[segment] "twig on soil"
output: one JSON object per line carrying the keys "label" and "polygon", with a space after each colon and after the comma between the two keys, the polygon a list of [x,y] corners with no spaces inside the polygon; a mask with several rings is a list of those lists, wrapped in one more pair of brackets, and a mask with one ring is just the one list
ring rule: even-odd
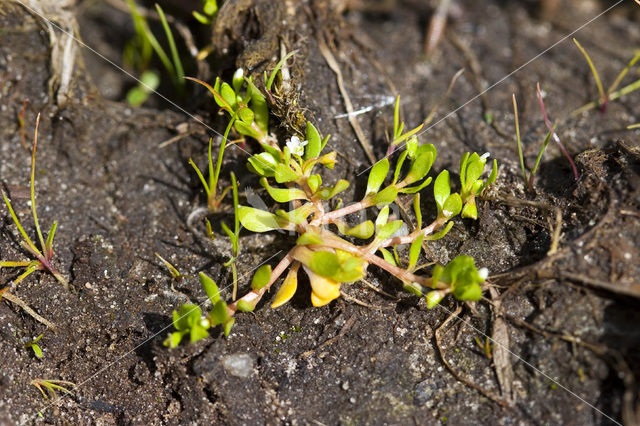
{"label": "twig on soil", "polygon": [[363,283],[374,291],[384,296],[391,298],[396,301],[400,299],[380,289],[367,280],[363,278],[359,281]]}
{"label": "twig on soil", "polygon": [[512,366],[510,361],[509,340],[508,328],[503,318],[504,315],[501,302],[498,291],[494,288],[490,286],[489,291],[493,302],[494,314],[493,328],[491,340],[495,342],[493,353],[494,366],[497,378],[500,386],[502,396],[511,406],[515,400],[515,396],[513,390],[513,381],[514,375]]}
{"label": "twig on soil", "polygon": [[318,43],[318,47],[320,52],[331,69],[336,74],[337,84],[343,100],[345,108],[348,114],[348,120],[352,127],[357,137],[369,160],[373,164],[377,162],[373,150],[360,125],[355,116],[353,115],[354,109],[347,91],[344,85],[344,81],[342,73],[338,64],[334,56],[328,48],[323,34],[320,34],[317,39]]}
{"label": "twig on soil", "polygon": [[31,308],[30,308],[26,302],[14,295],[6,291],[0,293],[0,298],[4,298],[9,301],[21,307],[25,312],[31,316],[36,320],[41,323],[47,326],[50,330],[55,331],[55,325],[37,313]]}
{"label": "twig on soil", "polygon": [[375,310],[382,310],[382,308],[381,307],[372,305],[362,301],[350,295],[343,291],[340,291],[341,296],[346,300],[350,302],[370,309]]}
{"label": "twig on soil", "polygon": [[442,344],[443,336],[442,338],[441,333],[446,332],[446,328],[448,324],[457,318],[462,311],[462,306],[459,304],[453,312],[447,310],[450,314],[448,318],[436,329],[435,334],[436,344],[441,359],[448,371],[459,381],[480,393],[487,398],[504,407],[509,405],[507,402],[501,399],[492,392],[486,390],[464,377],[454,370],[452,366],[446,358],[445,353],[446,348]]}
{"label": "twig on soil", "polygon": [[298,356],[299,359],[303,359],[307,358],[312,355],[319,350],[325,347],[334,343],[346,334],[346,333],[353,325],[355,322],[357,316],[353,315],[345,322],[338,335],[335,336],[327,340],[314,349],[309,350],[304,352]]}

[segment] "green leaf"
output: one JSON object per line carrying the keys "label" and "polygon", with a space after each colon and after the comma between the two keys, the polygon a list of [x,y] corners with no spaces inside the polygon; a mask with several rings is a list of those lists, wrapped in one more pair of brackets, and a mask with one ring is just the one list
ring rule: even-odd
{"label": "green leaf", "polygon": [[480,286],[484,279],[476,268],[472,257],[464,255],[459,255],[446,265],[442,274],[442,281],[450,285],[453,289],[454,296],[459,300],[479,300],[482,295],[482,290]]}
{"label": "green leaf", "polygon": [[[337,161],[337,155],[335,151],[326,154],[318,158],[317,162],[332,170],[334,166]],[[328,137],[324,138],[328,140]]]}
{"label": "green leaf", "polygon": [[397,220],[388,223],[381,227],[377,232],[376,237],[380,239],[386,239],[390,237],[401,228],[404,223],[402,220]]}
{"label": "green leaf", "polygon": [[311,122],[307,121],[306,128],[306,133],[305,138],[308,142],[305,148],[304,156],[304,160],[306,160],[317,157],[319,156],[322,148],[322,143],[321,138],[319,133],[315,127]]}
{"label": "green leaf", "polygon": [[234,110],[236,109],[237,105],[237,101],[236,94],[232,87],[228,83],[222,82],[220,90],[220,94],[227,104]]}
{"label": "green leaf", "polygon": [[462,208],[462,201],[460,196],[457,192],[449,196],[444,203],[442,213],[445,218],[449,219],[459,214]]}
{"label": "green leaf", "polygon": [[434,196],[439,212],[443,210],[445,202],[449,196],[451,192],[449,176],[449,172],[447,170],[443,170],[437,177],[434,184]]}
{"label": "green leaf", "polygon": [[420,180],[424,178],[429,172],[434,160],[433,154],[430,152],[425,152],[420,155],[414,160],[413,160],[409,171],[407,175],[403,181],[407,184],[411,184]]}
{"label": "green leaf", "polygon": [[397,264],[395,260],[393,255],[387,250],[383,248],[379,248],[378,250],[383,254],[383,258],[389,263],[393,264],[393,265],[397,266]]}
{"label": "green leaf", "polygon": [[338,225],[339,230],[342,234],[351,236],[362,239],[368,239],[373,235],[375,227],[371,220],[367,220],[351,228],[349,228],[343,225]]}
{"label": "green leaf", "polygon": [[411,158],[416,158],[426,153],[431,153],[433,157],[434,162],[437,157],[437,151],[434,145],[432,144],[424,144],[417,147],[416,147],[412,157],[411,152],[409,156]]}
{"label": "green leaf", "polygon": [[252,312],[255,308],[255,306],[249,303],[244,300],[240,299],[237,303],[237,309],[242,312]]}
{"label": "green leaf", "polygon": [[375,224],[376,229],[378,229],[385,225],[387,223],[390,209],[389,210],[389,206],[386,206],[381,209],[380,210],[376,219]]}
{"label": "green leaf", "polygon": [[424,295],[422,285],[421,287],[418,283],[410,282],[403,282],[403,289],[417,296],[421,297]]}
{"label": "green leaf", "polygon": [[223,327],[224,329],[224,331],[225,337],[228,337],[234,324],[235,324],[235,318],[233,317],[229,318],[228,318]]}
{"label": "green leaf", "polygon": [[477,207],[475,202],[475,198],[473,198],[468,201],[468,202],[464,204],[461,215],[462,218],[469,218],[475,220],[477,219]]}
{"label": "green leaf", "polygon": [[422,229],[422,216],[420,204],[420,194],[416,193],[414,197],[413,207],[417,222],[417,229]]}
{"label": "green leaf", "polygon": [[431,291],[425,296],[428,308],[431,309],[441,302],[445,295],[446,294],[442,291],[438,290],[433,290],[435,291]]}
{"label": "green leaf", "polygon": [[170,348],[171,349],[173,349],[178,346],[181,341],[184,334],[183,332],[173,332],[167,337],[163,343],[163,345]]}
{"label": "green leaf", "polygon": [[250,166],[249,169],[253,172],[261,176],[268,177],[273,177],[275,173],[278,163],[276,159],[272,154],[265,152],[249,157],[248,162]]}
{"label": "green leaf", "polygon": [[173,310],[173,322],[174,326],[177,330],[182,331],[190,330],[200,319],[202,315],[201,309],[198,305],[190,304],[184,304],[180,306],[178,311]]}
{"label": "green leaf", "polygon": [[471,157],[468,163],[466,171],[466,181],[464,186],[468,186],[473,185],[477,179],[479,179],[482,174],[484,167],[485,163],[478,158],[473,158],[478,156],[475,152]]}
{"label": "green leaf", "polygon": [[245,124],[250,125],[253,123],[254,119],[254,114],[252,110],[250,108],[244,107],[239,110],[238,115],[239,117]]}
{"label": "green leaf", "polygon": [[296,242],[297,245],[309,245],[320,244],[324,241],[323,240],[318,234],[310,231],[303,234],[299,237],[298,238]]}
{"label": "green leaf", "polygon": [[454,289],[453,294],[456,299],[463,301],[476,301],[482,299],[482,290],[479,284],[474,283],[464,286],[459,286]]}
{"label": "green leaf", "polygon": [[461,184],[464,188],[465,185],[466,179],[466,173],[467,163],[469,159],[470,153],[466,152],[461,159],[460,164],[460,180]]}
{"label": "green leaf", "polygon": [[272,271],[271,266],[267,264],[268,265],[263,265],[257,270],[252,279],[251,285],[252,289],[256,291],[262,288],[268,284],[271,278]]}
{"label": "green leaf", "polygon": [[485,183],[484,183],[479,192],[482,191],[492,184],[496,181],[498,169],[497,168],[497,161],[495,158],[493,161],[492,171],[489,177]]}
{"label": "green leaf", "polygon": [[227,318],[227,304],[223,300],[219,300],[216,304],[214,304],[212,309],[209,315],[211,324],[212,326],[216,326],[225,322]]}
{"label": "green leaf", "polygon": [[234,123],[234,127],[238,133],[243,135],[248,136],[257,140],[261,140],[263,137],[263,135],[256,131],[251,125],[244,122],[245,121],[237,120]]}
{"label": "green leaf", "polygon": [[337,274],[340,270],[340,262],[338,257],[336,254],[326,251],[318,251],[312,253],[311,260],[308,265],[312,271],[319,275],[330,278]]}
{"label": "green leaf", "polygon": [[401,153],[399,158],[397,162],[396,163],[392,184],[395,184],[398,180],[403,164],[409,153],[410,152],[406,150]]}
{"label": "green leaf", "polygon": [[238,212],[239,220],[244,227],[253,232],[265,232],[277,229],[285,229],[290,223],[285,219],[266,211],[244,206],[240,206]]}
{"label": "green leaf", "polygon": [[285,183],[289,182],[296,181],[300,176],[294,172],[291,168],[286,165],[282,163],[277,163],[275,170],[275,178],[277,183]]}
{"label": "green leaf", "polygon": [[440,277],[441,277],[444,270],[444,269],[445,268],[440,265],[435,265],[432,272],[432,287],[437,289],[437,285],[440,281]]}
{"label": "green leaf", "polygon": [[203,272],[199,272],[199,279],[202,286],[210,301],[214,304],[220,300],[220,292],[215,282]]}
{"label": "green leaf", "polygon": [[318,189],[322,183],[322,179],[320,175],[316,174],[315,174],[308,177],[307,182],[312,193],[315,193]]}
{"label": "green leaf", "polygon": [[432,179],[431,176],[423,181],[423,183],[413,187],[406,187],[399,190],[399,192],[409,194],[413,194],[417,193],[423,189],[431,183]]}
{"label": "green leaf", "polygon": [[193,343],[206,338],[209,336],[207,329],[198,324],[196,324],[191,328],[190,333],[190,342]]}
{"label": "green leaf", "polygon": [[268,134],[269,112],[266,98],[262,94],[260,90],[256,87],[251,78],[246,78],[245,80],[251,93],[251,100],[250,102],[251,108],[255,115],[254,118],[256,124],[264,136]]}
{"label": "green leaf", "polygon": [[425,238],[429,241],[432,241],[440,239],[444,237],[450,230],[453,226],[454,223],[450,221],[451,222],[448,222],[444,229],[443,229],[436,233],[428,236]]}
{"label": "green leaf", "polygon": [[232,83],[233,89],[236,93],[240,92],[240,88],[241,89],[244,82],[244,72],[243,68],[238,68],[234,73],[232,79]]}
{"label": "green leaf", "polygon": [[398,189],[395,185],[391,185],[386,188],[373,196],[372,199],[373,204],[378,206],[383,205],[387,205],[395,201],[398,194]]}
{"label": "green leaf", "polygon": [[423,239],[423,235],[421,233],[412,243],[410,247],[409,263],[408,270],[413,271],[416,265],[419,258],[421,252]]}
{"label": "green leaf", "polygon": [[32,343],[31,345],[31,349],[32,349],[34,353],[37,358],[42,359],[43,357],[43,352],[39,345]]}
{"label": "green leaf", "polygon": [[260,179],[260,183],[267,191],[272,198],[277,202],[281,203],[285,203],[293,200],[308,199],[305,193],[302,189],[292,188],[279,188],[271,187],[265,177]]}
{"label": "green leaf", "polygon": [[312,203],[307,203],[300,207],[291,211],[287,212],[281,209],[276,211],[276,215],[286,220],[291,223],[298,225],[303,224],[307,217],[315,211],[315,208]]}
{"label": "green leaf", "polygon": [[321,188],[317,195],[323,200],[327,200],[333,197],[339,193],[345,190],[350,186],[349,182],[341,178],[333,187],[327,188]]}
{"label": "green leaf", "polygon": [[388,173],[390,166],[388,158],[384,158],[373,165],[369,174],[367,186],[365,195],[373,194],[378,192],[386,177]]}

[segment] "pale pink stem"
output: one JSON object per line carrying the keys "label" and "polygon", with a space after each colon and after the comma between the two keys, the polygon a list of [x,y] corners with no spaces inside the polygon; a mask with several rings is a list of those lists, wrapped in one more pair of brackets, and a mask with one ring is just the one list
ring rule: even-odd
{"label": "pale pink stem", "polygon": [[558,144],[563,154],[569,161],[573,170],[575,180],[577,181],[579,179],[579,175],[576,167],[571,157],[561,142],[550,121],[547,115],[542,96],[540,88],[539,83],[537,83],[537,94],[539,102],[543,115],[545,123],[552,135],[553,140]]}
{"label": "pale pink stem", "polygon": [[270,280],[265,286],[258,290],[252,290],[244,296],[233,303],[227,306],[227,315],[230,317],[234,315],[237,310],[237,303],[242,300],[254,306],[256,306],[259,301],[262,297],[278,279],[291,263],[293,260],[293,254],[297,247],[297,246],[290,250],[287,254],[272,271]]}

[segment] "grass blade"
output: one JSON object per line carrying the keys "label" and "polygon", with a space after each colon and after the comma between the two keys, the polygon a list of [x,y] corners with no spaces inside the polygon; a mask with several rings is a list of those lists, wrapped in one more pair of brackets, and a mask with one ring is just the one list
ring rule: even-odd
{"label": "grass blade", "polygon": [[550,133],[554,140],[559,146],[564,156],[567,158],[571,165],[574,175],[576,181],[580,178],[576,167],[571,157],[564,146],[560,140],[551,123],[547,115],[543,100],[542,95],[540,88],[539,83],[537,83],[537,94],[539,102],[543,115],[544,120],[547,127]]}
{"label": "grass blade", "polygon": [[607,100],[607,95],[604,90],[601,80],[593,62],[589,55],[579,42],[573,37],[574,44],[575,43],[587,61],[595,80],[596,85],[600,96],[601,104],[604,105]]}
{"label": "grass blade", "polygon": [[635,65],[638,60],[640,60],[640,50],[638,50],[635,55],[618,75],[607,91],[608,96],[609,95],[616,90],[621,81],[626,75],[631,68]]}
{"label": "grass blade", "polygon": [[35,226],[36,230],[41,246],[42,250],[45,250],[45,241],[42,234],[37,215],[36,207],[35,192],[35,160],[37,145],[38,131],[40,118],[40,114],[37,115],[36,122],[33,146],[31,156],[31,167],[30,184],[30,188],[31,208]]}
{"label": "grass blade", "polygon": [[184,86],[184,72],[182,64],[178,52],[173,35],[165,16],[164,12],[158,4],[155,4],[155,6],[159,16],[168,41],[174,64],[175,70],[176,83],[180,86]]}
{"label": "grass blade", "polygon": [[271,74],[265,86],[267,91],[271,92],[271,89],[272,85],[277,73],[288,59],[296,53],[297,53],[297,50],[293,50],[295,51],[290,52],[279,61],[274,69]]}
{"label": "grass blade", "polygon": [[[517,103],[515,94],[512,94],[512,98],[514,111],[515,125],[517,145],[519,158],[522,172],[525,185],[527,184],[527,179],[522,149],[521,142],[518,116]],[[539,156],[540,159],[542,151]]]}
{"label": "grass blade", "polygon": [[6,195],[4,191],[2,191],[3,198],[6,205],[15,224],[30,250],[36,253],[41,255],[41,252],[29,237],[24,229],[21,224],[15,212],[12,207],[11,203]]}

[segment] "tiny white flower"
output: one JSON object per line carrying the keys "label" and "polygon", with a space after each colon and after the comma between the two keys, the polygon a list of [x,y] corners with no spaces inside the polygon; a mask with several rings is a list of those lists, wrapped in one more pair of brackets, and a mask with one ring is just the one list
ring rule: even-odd
{"label": "tiny white flower", "polygon": [[480,160],[482,161],[486,161],[486,159],[491,155],[489,154],[491,153],[488,152],[484,153],[481,157],[480,155]]}
{"label": "tiny white flower", "polygon": [[286,146],[290,149],[291,154],[301,156],[304,154],[304,148],[308,143],[308,141],[301,141],[299,137],[294,135],[286,142]]}
{"label": "tiny white flower", "polygon": [[486,280],[489,274],[489,270],[485,267],[484,267],[478,270],[478,272],[479,276],[484,280]]}

